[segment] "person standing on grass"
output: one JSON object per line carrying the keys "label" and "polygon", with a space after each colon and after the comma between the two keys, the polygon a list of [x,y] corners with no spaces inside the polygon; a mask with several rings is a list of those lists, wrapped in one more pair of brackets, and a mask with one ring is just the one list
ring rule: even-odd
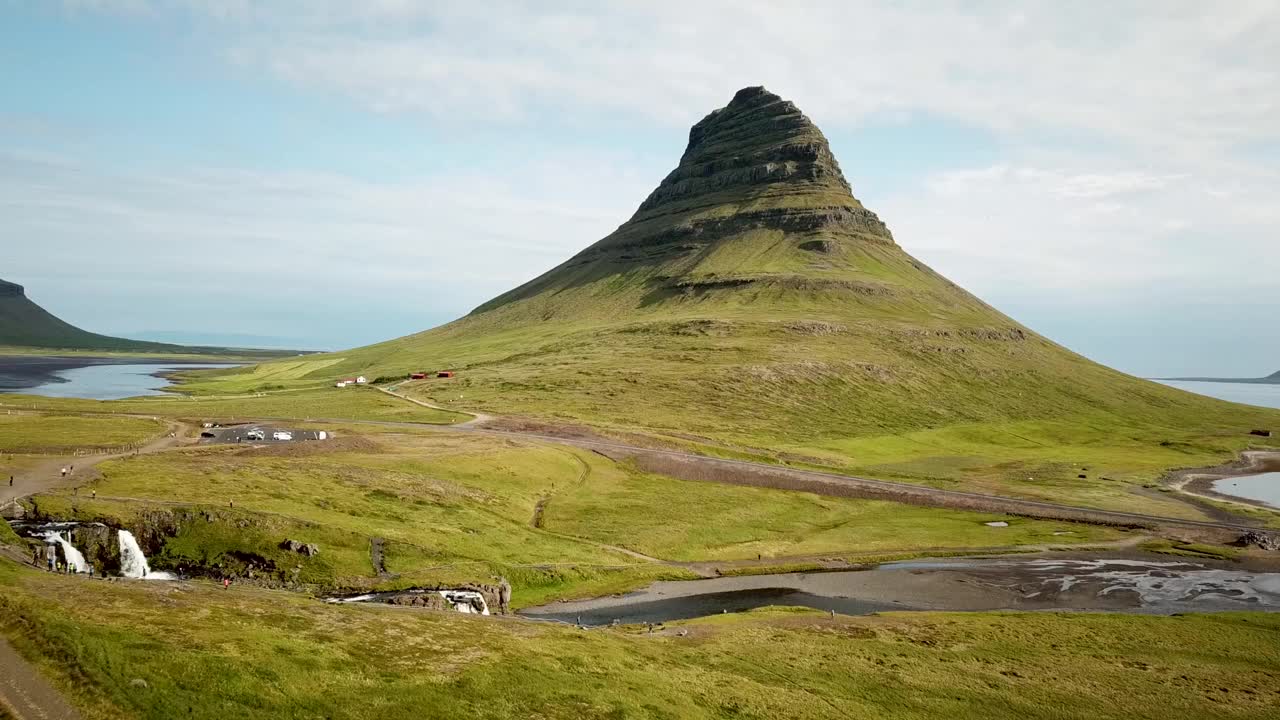
{"label": "person standing on grass", "polygon": [[14,485],[14,477],[12,474],[9,479],[9,487],[13,487]]}

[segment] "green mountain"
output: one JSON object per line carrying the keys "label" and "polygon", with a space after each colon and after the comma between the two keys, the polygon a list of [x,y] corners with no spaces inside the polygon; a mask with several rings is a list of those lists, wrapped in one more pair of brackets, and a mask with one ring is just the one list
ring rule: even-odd
{"label": "green mountain", "polygon": [[[318,382],[359,372],[372,377],[448,368],[459,371],[457,379],[406,384],[407,391],[462,407],[594,425],[861,464],[914,476],[955,476],[951,461],[1004,445],[1040,449],[1106,440],[1199,442],[1200,437],[1234,436],[1234,423],[1266,422],[1267,418],[1235,419],[1239,407],[1182,392],[1100,366],[1049,341],[992,308],[903,251],[882,221],[855,198],[821,131],[791,103],[757,86],[744,89],[693,127],[681,161],[620,228],[547,273],[482,305],[461,320],[418,334],[329,356],[296,382]],[[929,467],[889,468],[884,463],[928,457]],[[1063,451],[1065,464],[1090,457]]]}
{"label": "green mountain", "polygon": [[0,279],[0,346],[60,350],[174,354],[246,354],[257,358],[293,355],[294,351],[251,351],[214,347],[194,347],[164,343],[133,340],[103,335],[83,330],[64,321],[50,313],[27,297],[23,286]]}

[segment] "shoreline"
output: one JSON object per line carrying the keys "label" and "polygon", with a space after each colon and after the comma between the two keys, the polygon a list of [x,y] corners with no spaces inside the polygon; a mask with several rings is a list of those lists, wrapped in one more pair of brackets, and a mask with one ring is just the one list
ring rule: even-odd
{"label": "shoreline", "polygon": [[1251,476],[1271,472],[1280,472],[1280,450],[1247,450],[1240,453],[1240,457],[1232,462],[1210,467],[1182,469],[1171,471],[1160,482],[1175,491],[1191,497],[1230,503],[1279,512],[1280,508],[1258,500],[1222,493],[1213,489],[1213,483],[1222,479]]}
{"label": "shoreline", "polygon": [[107,366],[149,365],[163,366],[149,375],[173,384],[167,374],[180,372],[184,369],[178,366],[208,366],[231,367],[247,363],[213,358],[207,359],[195,357],[177,358],[173,357],[121,356],[11,355],[0,354],[0,394],[11,393],[21,393],[49,385],[71,382],[59,373],[88,367]]}

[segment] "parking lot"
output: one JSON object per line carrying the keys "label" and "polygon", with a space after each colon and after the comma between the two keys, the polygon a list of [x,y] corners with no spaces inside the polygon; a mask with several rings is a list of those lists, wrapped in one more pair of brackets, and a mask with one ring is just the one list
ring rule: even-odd
{"label": "parking lot", "polygon": [[288,428],[270,425],[257,424],[255,425],[243,425],[203,428],[201,432],[201,442],[207,444],[275,444],[296,442],[325,440],[331,437],[326,431],[306,430],[295,430]]}

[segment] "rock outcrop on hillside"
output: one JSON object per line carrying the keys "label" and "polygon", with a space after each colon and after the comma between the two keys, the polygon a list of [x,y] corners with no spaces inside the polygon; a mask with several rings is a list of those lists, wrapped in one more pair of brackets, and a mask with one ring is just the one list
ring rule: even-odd
{"label": "rock outcrop on hillside", "polygon": [[0,280],[0,297],[23,297],[25,294],[23,286],[2,280]]}

